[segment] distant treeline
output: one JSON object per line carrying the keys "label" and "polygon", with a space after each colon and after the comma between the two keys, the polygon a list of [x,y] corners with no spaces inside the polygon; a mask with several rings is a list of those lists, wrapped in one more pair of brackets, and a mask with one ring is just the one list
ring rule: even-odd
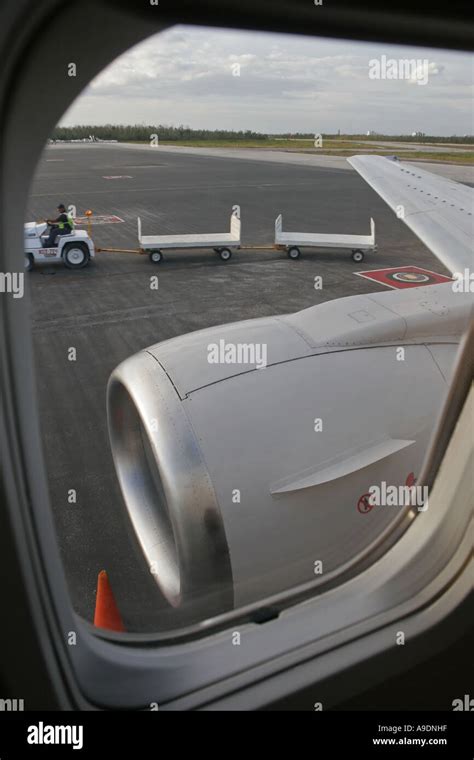
{"label": "distant treeline", "polygon": [[435,143],[472,144],[474,141],[474,135],[469,135],[459,136],[455,135],[449,136],[440,136],[424,134],[410,135],[389,135],[377,134],[373,135],[340,135],[340,139],[353,138],[378,141],[381,140],[386,140],[404,142],[410,142],[421,143],[425,142],[430,143]]}
{"label": "distant treeline", "polygon": [[[110,125],[57,126],[51,136],[52,140],[79,140],[88,138],[92,135],[102,140],[117,140],[121,142],[141,141],[148,142],[153,134],[157,134],[160,141],[180,141],[195,140],[204,141],[233,140],[238,141],[280,139],[314,139],[315,133],[292,133],[264,134],[248,130],[244,131],[220,130],[200,130],[181,125],[177,127],[165,125]],[[323,133],[321,137],[329,139],[354,140],[387,140],[405,142],[429,142],[470,144],[474,142],[474,136],[440,136],[420,134],[412,136],[405,135],[363,134],[335,134]]]}
{"label": "distant treeline", "polygon": [[202,130],[181,126],[176,127],[164,125],[115,125],[109,124],[101,126],[90,125],[69,127],[61,126],[56,127],[50,138],[60,140],[85,139],[91,135],[103,140],[116,140],[120,142],[141,141],[148,142],[153,134],[157,134],[160,141],[175,140],[266,140],[266,135],[251,131],[211,130]]}
{"label": "distant treeline", "polygon": [[[459,136],[455,135],[449,136],[440,136],[424,134],[410,135],[397,135],[378,133],[369,135],[365,134],[343,133],[322,133],[322,139],[340,139],[341,141],[352,140],[392,141],[421,143],[425,142],[430,143],[436,142],[443,143],[449,143],[470,144],[474,143],[474,135]],[[314,138],[315,133],[279,133],[281,134],[266,135],[266,137],[274,139],[282,138],[293,139],[309,139]]]}

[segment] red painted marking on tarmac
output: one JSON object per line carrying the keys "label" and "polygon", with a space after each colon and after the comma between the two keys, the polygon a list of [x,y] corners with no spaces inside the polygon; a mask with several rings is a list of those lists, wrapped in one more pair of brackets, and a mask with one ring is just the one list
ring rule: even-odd
{"label": "red painted marking on tarmac", "polygon": [[74,221],[77,226],[85,226],[89,223],[99,225],[103,224],[122,223],[125,221],[118,216],[114,215],[100,215],[94,216],[94,215],[90,217],[86,216],[76,217]]}
{"label": "red painted marking on tarmac", "polygon": [[453,282],[452,278],[440,274],[420,267],[409,265],[410,266],[395,267],[376,270],[370,270],[354,273],[357,275],[384,285],[393,289],[401,289],[440,284],[447,282]]}

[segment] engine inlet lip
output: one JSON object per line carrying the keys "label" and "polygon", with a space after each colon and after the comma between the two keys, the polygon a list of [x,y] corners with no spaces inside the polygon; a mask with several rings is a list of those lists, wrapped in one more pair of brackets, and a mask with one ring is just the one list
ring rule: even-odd
{"label": "engine inlet lip", "polygon": [[215,492],[196,437],[176,390],[158,361],[148,351],[142,351],[119,365],[111,375],[107,390],[107,409],[109,434],[114,462],[123,498],[139,543],[150,571],[168,603],[175,608],[192,608],[193,614],[210,617],[233,608],[234,600],[231,564],[225,530]]}

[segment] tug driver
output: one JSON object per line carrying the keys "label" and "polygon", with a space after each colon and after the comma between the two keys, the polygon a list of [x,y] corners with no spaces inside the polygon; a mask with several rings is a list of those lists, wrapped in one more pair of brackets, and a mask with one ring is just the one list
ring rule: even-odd
{"label": "tug driver", "polygon": [[59,235],[63,235],[70,234],[74,228],[74,221],[71,215],[67,213],[64,204],[59,204],[57,208],[59,214],[57,218],[53,220],[47,219],[46,221],[49,226],[49,233],[48,237],[44,241],[42,246],[46,248],[53,247],[57,244],[56,240]]}

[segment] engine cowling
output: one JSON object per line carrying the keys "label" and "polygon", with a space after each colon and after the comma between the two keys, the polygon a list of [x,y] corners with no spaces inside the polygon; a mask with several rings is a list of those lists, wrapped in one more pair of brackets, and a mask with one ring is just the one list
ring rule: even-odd
{"label": "engine cowling", "polygon": [[[316,571],[328,578],[356,566],[401,519],[403,509],[382,505],[364,513],[359,501],[372,485],[382,483],[403,485],[419,471],[441,403],[467,310],[463,305],[451,303],[438,323],[436,339],[426,339],[433,313],[423,305],[423,288],[415,296],[404,291],[340,299],[285,317],[264,318],[208,329],[157,344],[127,359],[111,374],[108,390],[108,419],[114,461],[128,513],[149,566],[166,600],[188,619],[206,618],[316,580]],[[226,361],[238,355],[238,346],[266,346],[266,363]]]}

